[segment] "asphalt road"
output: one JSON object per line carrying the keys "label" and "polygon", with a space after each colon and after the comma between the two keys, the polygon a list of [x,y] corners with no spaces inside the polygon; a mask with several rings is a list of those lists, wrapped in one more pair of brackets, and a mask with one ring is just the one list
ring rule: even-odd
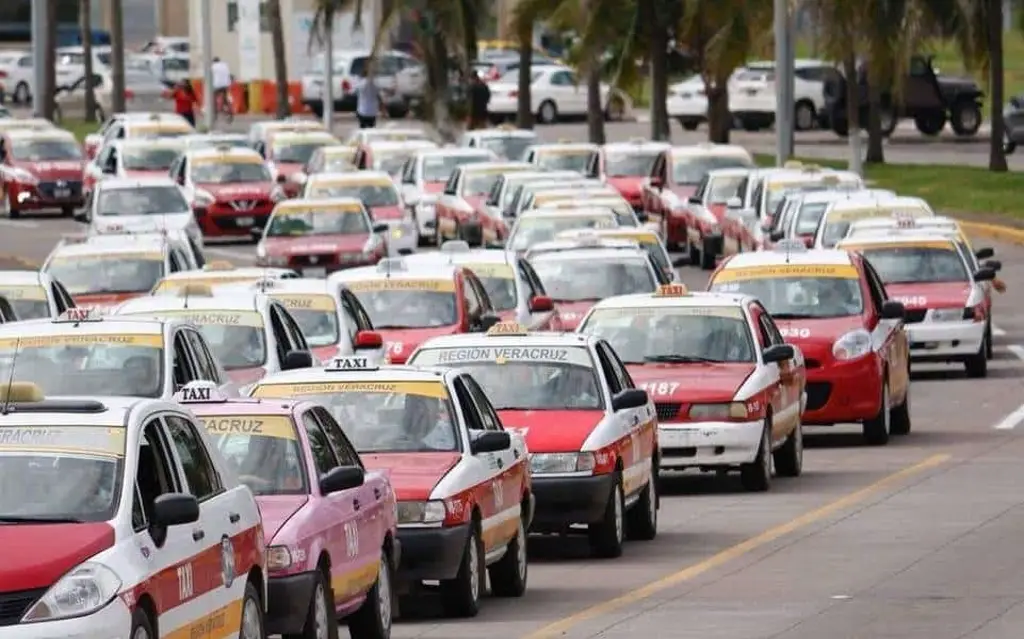
{"label": "asphalt road", "polygon": [[[481,638],[601,637],[605,638],[784,639],[1019,639],[1024,622],[1024,489],[1024,406],[1021,392],[1024,364],[1024,247],[995,245],[1009,289],[995,301],[996,354],[987,380],[966,380],[962,368],[916,365],[911,398],[913,432],[881,448],[864,447],[857,427],[816,428],[809,437],[803,477],[777,480],[768,494],[744,494],[737,479],[690,475],[671,480],[663,493],[659,537],[653,542],[631,542],[619,560],[588,559],[583,542],[571,539],[532,540],[529,590],[521,600],[485,600],[480,617],[463,622],[432,617],[430,602],[404,608],[411,617],[395,625],[394,637]],[[0,219],[0,250],[38,263],[62,234],[80,229],[74,221],[41,216],[15,221]],[[210,254],[250,263],[252,246],[215,246]],[[707,274],[684,266],[681,279],[695,289],[705,283]],[[554,139],[581,128],[552,127],[541,131]]]}

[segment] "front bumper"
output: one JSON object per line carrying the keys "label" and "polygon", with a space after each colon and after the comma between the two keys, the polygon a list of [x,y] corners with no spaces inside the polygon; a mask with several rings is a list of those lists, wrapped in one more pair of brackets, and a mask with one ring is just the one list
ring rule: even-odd
{"label": "front bumper", "polygon": [[876,354],[872,353],[852,361],[834,362],[824,367],[810,368],[807,373],[806,395],[807,403],[802,419],[803,425],[832,425],[838,423],[860,422],[875,417],[880,409],[882,380],[882,367]]}
{"label": "front bumper", "polygon": [[318,573],[311,571],[285,576],[268,578],[268,605],[266,619],[267,630],[269,635],[288,634],[298,634],[302,632],[313,595]]}
{"label": "front bumper", "polygon": [[533,492],[537,503],[532,528],[533,532],[564,532],[571,524],[587,524],[600,521],[604,514],[615,480],[613,473],[593,476],[533,476]]}
{"label": "front bumper", "polygon": [[916,323],[907,325],[906,329],[910,343],[910,352],[912,360],[945,360],[965,358],[977,354],[981,349],[985,333],[985,322],[968,321],[955,322]]}
{"label": "front bumper", "polygon": [[241,237],[252,238],[252,228],[263,228],[266,224],[274,206],[259,206],[250,211],[240,213],[219,203],[209,207],[194,207],[193,211],[204,237]]}
{"label": "front bumper", "polygon": [[60,620],[3,626],[0,635],[7,639],[128,639],[131,631],[131,612],[119,596],[101,610],[86,616]]}
{"label": "front bumper", "polygon": [[84,205],[83,184],[68,182],[65,186],[58,188],[54,182],[41,182],[35,185],[17,184],[10,187],[10,203],[12,208],[19,211],[29,211],[55,208],[74,207],[78,208]]}
{"label": "front bumper", "polygon": [[691,467],[734,466],[755,461],[765,427],[761,421],[741,422],[710,422],[666,423],[659,424],[658,433],[661,455],[659,464],[662,470],[677,470]]}
{"label": "front bumper", "polygon": [[686,99],[681,97],[670,95],[666,101],[666,110],[669,117],[689,119],[696,121],[705,121],[707,116],[707,99]]}
{"label": "front bumper", "polygon": [[399,527],[398,534],[401,550],[398,574],[400,581],[407,583],[431,580],[444,580],[453,579],[457,575],[470,534],[470,523],[455,526],[430,528]]}

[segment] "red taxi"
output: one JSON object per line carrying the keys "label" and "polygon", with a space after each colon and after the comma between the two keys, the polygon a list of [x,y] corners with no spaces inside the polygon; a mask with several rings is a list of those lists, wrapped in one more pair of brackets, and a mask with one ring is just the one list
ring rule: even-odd
{"label": "red taxi", "polygon": [[254,150],[230,147],[219,147],[212,149],[200,149],[189,151],[176,160],[170,170],[171,177],[179,184],[192,204],[194,214],[205,237],[252,237],[253,230],[264,226],[276,203],[287,197],[260,155]]}
{"label": "red taxi", "polygon": [[[688,218],[687,204],[706,174],[711,170],[727,168],[754,168],[755,164],[750,153],[740,146],[702,143],[697,145],[674,147],[661,153],[653,164],[648,181],[642,192],[642,205],[649,221],[661,224],[663,236],[670,250],[686,242],[688,225],[704,223]],[[707,235],[713,235],[713,229],[709,227]]]}
{"label": "red taxi", "polygon": [[282,186],[289,197],[295,197],[302,188],[301,175],[304,167],[318,148],[340,144],[339,140],[327,131],[280,131],[269,134],[267,140],[258,142],[255,148],[266,160],[275,177],[283,176]]}
{"label": "red taxi", "polygon": [[365,206],[374,222],[387,224],[389,228],[388,237],[389,246],[392,252],[412,252],[418,247],[419,241],[418,229],[403,201],[395,184],[386,172],[378,171],[361,170],[351,172],[314,174],[307,179],[301,196],[306,199],[343,198],[357,198]]}
{"label": "red taxi", "polygon": [[485,204],[488,195],[501,175],[531,170],[534,166],[521,162],[483,162],[459,166],[453,173],[435,205],[436,234],[438,247],[446,239],[464,238],[474,240],[474,244],[485,244],[505,240],[509,231],[503,217],[490,214]]}
{"label": "red taxi", "polygon": [[601,146],[591,159],[585,176],[599,179],[612,186],[628,201],[635,211],[639,212],[643,210],[642,190],[645,181],[649,178],[654,163],[660,154],[672,148],[669,143],[648,141],[641,138],[622,143],[609,143]]}
{"label": "red taxi", "polygon": [[76,208],[83,205],[83,173],[85,162],[81,150],[72,134],[61,129],[29,130],[8,130],[0,133],[0,212],[5,212],[12,218],[17,218],[21,212],[48,209],[60,209],[65,217],[70,217]]}
{"label": "red taxi", "polygon": [[438,148],[437,144],[431,141],[423,139],[412,139],[408,140],[378,140],[359,143],[354,158],[355,167],[362,170],[382,171],[396,179],[400,177],[402,168],[406,161],[418,151]]}
{"label": "red taxi", "polygon": [[689,293],[682,284],[663,285],[655,294],[619,296],[598,302],[580,324],[578,332],[605,337],[625,364],[633,380],[653,398],[657,412],[661,470],[740,471],[741,482],[748,491],[764,491],[770,487],[772,460],[777,474],[792,477],[802,473],[803,441],[801,422],[806,378],[802,354],[793,345],[785,344],[771,317],[757,299],[748,296],[713,293]]}
{"label": "red taxi", "polygon": [[259,234],[256,252],[258,265],[293,268],[307,277],[324,277],[335,270],[375,264],[387,254],[388,247],[384,236],[389,228],[383,223],[375,227],[363,204],[355,198],[336,198],[332,199],[295,199],[283,201],[276,206],[264,230],[254,229]]}
{"label": "red taxi", "polygon": [[687,202],[687,250],[691,265],[698,265],[707,271],[713,269],[718,257],[757,249],[757,241],[752,227],[756,220],[752,214],[744,214],[738,203],[740,189],[751,172],[749,168],[734,168],[709,171]]}
{"label": "red taxi", "polygon": [[799,249],[801,242],[790,248],[742,254],[727,258],[711,276],[709,291],[740,293],[758,298],[774,319],[780,334],[803,352],[807,373],[804,425],[830,425],[849,422],[862,422],[865,441],[872,445],[885,445],[892,436],[910,432],[909,390],[910,386],[909,342],[903,324],[904,304],[889,300],[884,285],[874,268],[861,256],[844,251]]}
{"label": "red taxi", "polygon": [[421,342],[432,337],[451,334],[485,331],[501,320],[494,310],[484,286],[472,271],[460,266],[441,264],[430,266],[417,263],[414,268],[401,258],[385,258],[375,266],[340,271],[330,276],[330,281],[341,281],[352,291],[370,316],[373,327],[383,336],[389,361],[401,365]]}

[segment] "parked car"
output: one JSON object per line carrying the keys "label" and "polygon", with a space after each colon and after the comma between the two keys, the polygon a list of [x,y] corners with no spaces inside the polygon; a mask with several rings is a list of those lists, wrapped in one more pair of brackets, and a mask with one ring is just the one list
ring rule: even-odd
{"label": "parked car", "polygon": [[[531,69],[531,108],[540,124],[550,124],[566,118],[581,118],[586,116],[588,109],[586,87],[571,68],[557,65],[546,65]],[[498,81],[490,84],[491,98],[489,110],[493,118],[514,118],[518,109],[518,88],[519,69],[504,74]],[[601,99],[607,120],[621,120],[628,109],[628,100],[622,93],[601,82]]]}
{"label": "parked car", "polygon": [[[356,107],[356,88],[365,76],[370,60],[370,51],[351,51],[334,52],[334,76],[333,107],[335,111],[354,112]],[[401,70],[421,64],[414,57],[398,51],[388,51],[380,54],[376,61],[376,82],[387,103],[388,113],[393,117],[403,117],[408,109],[398,82],[398,75]],[[323,82],[324,54],[315,56],[307,72],[301,77],[302,103],[312,110],[317,117],[321,117],[324,111],[323,96]],[[407,82],[413,81],[406,77]]]}
{"label": "parked car", "polygon": [[[774,125],[776,114],[775,61],[756,61],[748,64],[730,79],[729,94],[729,109],[739,127],[751,131],[756,131]],[[825,107],[824,92],[825,80],[836,72],[833,66],[821,60],[797,59],[794,65],[794,124],[796,130],[811,130],[817,125],[819,112]]]}
{"label": "parked car", "polygon": [[[164,97],[165,85],[158,79],[149,73],[136,71],[125,71],[125,90],[126,104],[132,111],[164,111],[169,109],[171,105]],[[55,120],[60,121],[64,119],[83,119],[85,115],[85,77],[81,76],[69,85],[58,88],[55,98],[56,103]],[[112,96],[113,81],[109,69],[94,74],[93,86],[98,110],[97,117],[101,121],[114,112]]]}
{"label": "parked car", "polygon": [[26,104],[30,102],[33,91],[34,75],[31,53],[24,51],[2,51],[0,55],[0,83],[3,87],[2,93],[13,100],[17,104]]}

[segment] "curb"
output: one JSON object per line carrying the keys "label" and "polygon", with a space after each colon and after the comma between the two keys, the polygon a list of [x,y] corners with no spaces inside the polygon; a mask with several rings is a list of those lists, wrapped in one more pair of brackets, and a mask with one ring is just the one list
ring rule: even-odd
{"label": "curb", "polygon": [[960,220],[960,225],[965,232],[978,235],[992,239],[1008,242],[1020,245],[1024,245],[1024,229],[1019,229],[1007,226],[985,223],[965,221]]}
{"label": "curb", "polygon": [[0,261],[10,261],[26,269],[33,270],[37,270],[43,265],[40,263],[17,255],[5,254],[0,254]]}

